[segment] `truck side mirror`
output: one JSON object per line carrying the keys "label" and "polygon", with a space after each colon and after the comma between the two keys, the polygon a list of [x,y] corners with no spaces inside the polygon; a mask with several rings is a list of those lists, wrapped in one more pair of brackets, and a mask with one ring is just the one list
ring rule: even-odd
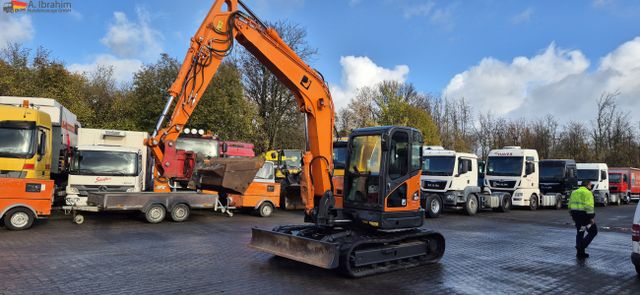
{"label": "truck side mirror", "polygon": [[601,177],[602,180],[606,180],[607,178],[607,173],[604,171],[600,171]]}
{"label": "truck side mirror", "polygon": [[535,164],[532,162],[526,162],[525,167],[525,175],[529,175],[535,172]]}
{"label": "truck side mirror", "polygon": [[39,162],[46,152],[46,143],[47,145],[46,138],[46,134],[44,131],[40,131],[39,141],[38,146],[37,152],[39,156],[38,159]]}

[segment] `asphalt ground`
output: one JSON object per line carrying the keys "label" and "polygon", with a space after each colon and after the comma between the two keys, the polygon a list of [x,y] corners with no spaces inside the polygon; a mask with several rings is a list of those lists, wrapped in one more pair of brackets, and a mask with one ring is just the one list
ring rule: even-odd
{"label": "asphalt ground", "polygon": [[426,220],[425,227],[441,232],[446,237],[447,249],[442,261],[435,264],[358,279],[344,278],[334,272],[254,251],[247,247],[252,227],[271,228],[276,225],[301,223],[302,212],[276,211],[274,216],[268,218],[239,214],[230,217],[206,211],[194,212],[189,221],[182,223],[166,222],[148,225],[139,214],[87,214],[83,225],[72,224],[71,217],[58,212],[48,220],[37,222],[31,230],[14,232],[0,226],[0,294],[306,294],[612,294],[640,294],[640,282],[630,261],[631,247],[630,227],[636,204],[596,208],[596,220],[600,230],[588,251],[592,256],[583,262],[575,258],[575,230],[566,210],[543,209],[538,211],[516,210],[506,213],[486,211],[470,218],[458,212],[448,212],[439,218]]}

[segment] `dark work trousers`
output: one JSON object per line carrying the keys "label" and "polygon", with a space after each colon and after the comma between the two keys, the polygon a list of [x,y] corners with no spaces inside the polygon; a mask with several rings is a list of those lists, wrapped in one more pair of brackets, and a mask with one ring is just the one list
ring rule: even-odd
{"label": "dark work trousers", "polygon": [[581,231],[581,227],[590,224],[592,217],[583,211],[578,211],[572,210],[571,215],[575,225],[577,233],[576,236],[576,249],[581,250],[586,249],[598,233],[597,227],[595,223],[590,226],[587,230],[586,229],[587,234],[585,238],[585,231]]}

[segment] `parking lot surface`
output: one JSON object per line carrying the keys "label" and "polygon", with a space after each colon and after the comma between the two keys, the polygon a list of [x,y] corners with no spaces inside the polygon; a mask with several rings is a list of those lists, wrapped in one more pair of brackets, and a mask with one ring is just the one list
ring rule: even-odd
{"label": "parking lot surface", "polygon": [[447,245],[445,256],[436,264],[358,279],[343,278],[334,272],[257,252],[247,247],[252,227],[270,228],[276,225],[301,223],[303,213],[278,211],[270,219],[240,214],[230,217],[205,211],[195,212],[189,221],[183,223],[165,222],[158,224],[147,224],[136,214],[88,214],[83,225],[72,224],[69,216],[57,214],[47,221],[37,222],[31,230],[12,232],[0,227],[0,294],[141,294],[176,293],[199,294],[304,294],[428,294],[640,294],[640,282],[630,261],[631,247],[630,227],[636,204],[596,208],[596,217],[600,232],[588,250],[592,257],[583,262],[576,260],[574,247],[575,231],[567,211],[545,209],[536,211],[514,210],[508,213],[482,212],[472,218],[456,212],[448,212],[439,218],[426,220],[425,227],[439,231],[445,236]]}

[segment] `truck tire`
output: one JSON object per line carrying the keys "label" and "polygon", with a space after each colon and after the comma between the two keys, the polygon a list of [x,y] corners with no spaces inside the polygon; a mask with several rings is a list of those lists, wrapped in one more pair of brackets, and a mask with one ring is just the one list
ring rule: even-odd
{"label": "truck tire", "polygon": [[171,217],[174,222],[182,222],[188,219],[190,215],[190,207],[185,204],[177,204],[172,208],[171,213]]}
{"label": "truck tire", "polygon": [[269,202],[264,202],[259,206],[258,210],[258,214],[262,217],[267,217],[271,216],[274,210],[274,206]]}
{"label": "truck tire", "polygon": [[504,194],[501,200],[499,207],[494,210],[494,211],[503,212],[509,212],[511,208],[512,203],[511,196],[508,194]]}
{"label": "truck tire", "polygon": [[631,198],[629,193],[627,193],[625,197],[624,203],[626,204],[630,204],[631,202]]}
{"label": "truck tire", "polygon": [[470,194],[467,198],[464,209],[465,209],[465,213],[470,216],[472,216],[476,214],[478,210],[478,201],[477,197],[473,194]]}
{"label": "truck tire", "polygon": [[147,210],[145,213],[145,217],[148,222],[153,224],[162,222],[165,219],[166,215],[166,209],[160,204],[152,204]]}
{"label": "truck tire", "polygon": [[4,215],[4,223],[8,230],[25,230],[31,227],[33,223],[35,218],[33,214],[29,209],[22,207],[18,207],[10,210]]}
{"label": "truck tire", "polygon": [[439,217],[440,214],[443,206],[442,201],[439,196],[435,195],[428,195],[426,199],[425,204],[426,216],[430,218],[435,218]]}
{"label": "truck tire", "polygon": [[605,195],[605,196],[602,206],[605,207],[609,205],[609,199],[608,195]]}
{"label": "truck tire", "polygon": [[557,211],[558,210],[562,209],[562,195],[560,194],[556,194],[556,203],[554,207]]}
{"label": "truck tire", "polygon": [[534,211],[538,209],[538,206],[539,204],[537,195],[534,194],[530,197],[530,201],[529,210]]}
{"label": "truck tire", "polygon": [[621,204],[621,200],[619,195],[616,196],[616,200],[615,204],[616,206],[620,206]]}

